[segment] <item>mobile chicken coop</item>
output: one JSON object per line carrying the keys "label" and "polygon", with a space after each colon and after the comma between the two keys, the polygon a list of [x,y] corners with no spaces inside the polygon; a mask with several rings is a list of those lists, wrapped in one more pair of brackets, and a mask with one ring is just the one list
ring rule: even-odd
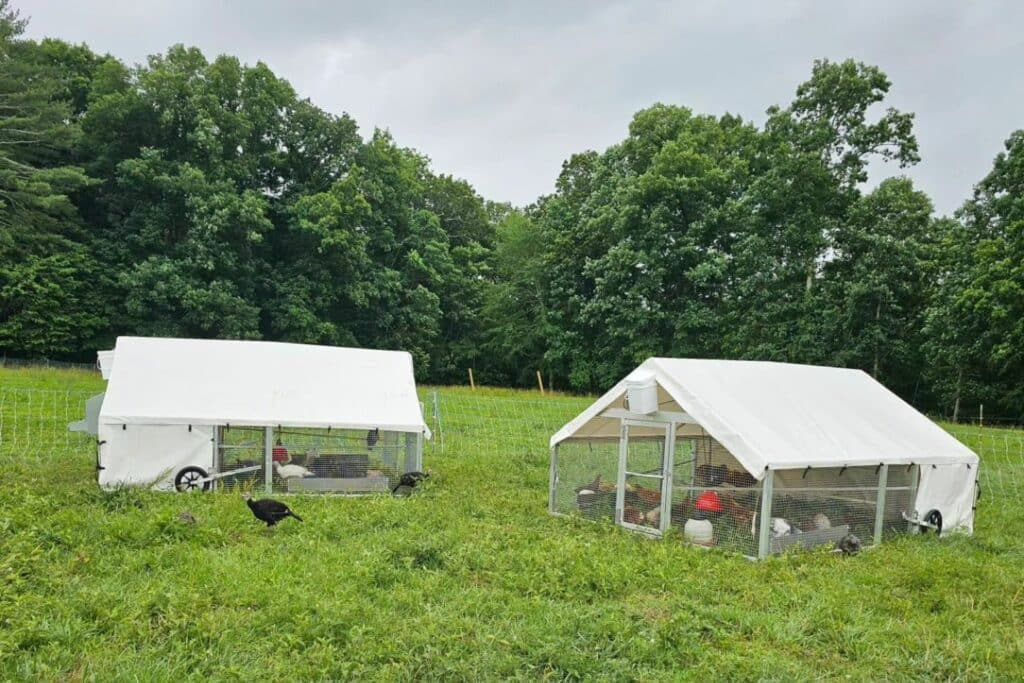
{"label": "mobile chicken coop", "polygon": [[404,472],[422,470],[423,439],[430,437],[416,392],[412,359],[409,353],[270,342],[120,337],[113,351],[99,352],[99,364],[108,384],[106,393],[89,400],[86,419],[70,428],[96,434],[98,480],[103,487],[131,484],[183,490],[208,490],[215,487],[248,487],[269,491],[358,493],[390,490]]}
{"label": "mobile chicken coop", "polygon": [[879,543],[886,535],[931,530],[972,532],[978,465],[977,455],[862,371],[769,362],[650,358],[551,437],[550,512],[608,519],[626,528],[658,536],[674,526],[691,542],[739,551],[749,557],[764,557],[793,545],[808,546],[836,542],[852,532],[866,545]]}

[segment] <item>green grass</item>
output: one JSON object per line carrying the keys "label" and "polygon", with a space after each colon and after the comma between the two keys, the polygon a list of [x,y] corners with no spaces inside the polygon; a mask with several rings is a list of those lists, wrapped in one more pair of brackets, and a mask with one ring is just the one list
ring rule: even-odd
{"label": "green grass", "polygon": [[[1024,518],[1018,507],[983,500],[974,537],[905,537],[853,558],[810,552],[754,563],[727,553],[688,548],[676,537],[654,542],[609,526],[547,515],[548,435],[588,399],[496,390],[444,389],[441,400],[446,449],[428,445],[426,463],[436,475],[412,498],[291,497],[289,501],[306,523],[285,523],[270,533],[256,523],[238,496],[162,494],[138,490],[101,491],[95,486],[93,452],[76,440],[46,458],[24,456],[4,441],[0,448],[0,680],[379,679],[805,680],[811,678],[865,680],[1021,680],[1024,675]],[[72,388],[84,396],[103,387],[97,376],[84,373],[0,370],[0,387]],[[200,521],[193,527],[177,521],[186,509]]]}

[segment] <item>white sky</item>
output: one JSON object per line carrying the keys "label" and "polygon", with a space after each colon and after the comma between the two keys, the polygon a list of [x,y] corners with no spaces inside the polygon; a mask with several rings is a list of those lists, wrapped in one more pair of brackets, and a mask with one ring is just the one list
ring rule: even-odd
{"label": "white sky", "polygon": [[[624,138],[632,113],[657,101],[688,106],[700,113],[735,113],[760,124],[769,104],[788,105],[798,84],[808,78],[814,58],[857,59],[880,66],[893,82],[889,104],[917,114],[915,127],[923,161],[907,173],[931,196],[941,214],[957,208],[987,171],[1011,131],[1024,125],[1024,2],[864,1],[855,3],[771,2],[518,1],[514,2],[357,3],[304,0],[13,0],[30,21],[28,37],[56,36],[137,63],[177,42],[200,47],[210,59],[224,52],[251,63],[261,60],[324,110],[351,113],[366,136],[376,126],[390,129],[399,144],[417,149],[433,159],[435,170],[465,178],[486,198],[525,204],[552,190],[562,162],[575,152],[604,148]],[[871,183],[900,171],[894,166],[878,166]]]}

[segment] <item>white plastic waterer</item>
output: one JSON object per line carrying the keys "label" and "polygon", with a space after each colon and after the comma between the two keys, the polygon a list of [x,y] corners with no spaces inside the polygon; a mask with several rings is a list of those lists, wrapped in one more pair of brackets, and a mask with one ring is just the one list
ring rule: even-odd
{"label": "white plastic waterer", "polygon": [[708,520],[688,519],[684,526],[684,537],[692,543],[700,545],[713,545],[713,524]]}
{"label": "white plastic waterer", "polygon": [[651,373],[645,372],[630,377],[626,382],[626,389],[629,412],[641,414],[652,414],[658,410],[658,393],[656,377]]}

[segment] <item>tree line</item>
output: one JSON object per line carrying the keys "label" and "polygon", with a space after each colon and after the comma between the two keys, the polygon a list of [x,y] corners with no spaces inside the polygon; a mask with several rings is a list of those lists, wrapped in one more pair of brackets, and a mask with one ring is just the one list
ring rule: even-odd
{"label": "tree line", "polygon": [[589,391],[605,388],[649,355],[773,360],[861,367],[917,406],[946,415],[985,404],[987,414],[1024,417],[1024,130],[1011,134],[989,173],[953,217],[936,216],[929,197],[899,174],[870,187],[868,172],[879,159],[904,168],[919,161],[911,114],[885,106],[890,82],[879,68],[851,61],[817,61],[789,105],[770,107],[763,125],[659,103],[635,114],[625,139],[602,152],[584,151],[564,162],[554,192],[521,209],[482,199],[467,182],[435,171],[425,156],[400,145],[384,130],[362,137],[353,118],[321,111],[262,63],[250,67],[227,55],[209,61],[199,50],[178,45],[136,67],[56,39],[24,40],[24,22],[7,0],[0,1],[0,352],[13,356],[88,359],[120,334],[259,339],[409,350],[424,382],[461,382],[471,366],[479,382],[531,385],[539,368],[560,388]]}

